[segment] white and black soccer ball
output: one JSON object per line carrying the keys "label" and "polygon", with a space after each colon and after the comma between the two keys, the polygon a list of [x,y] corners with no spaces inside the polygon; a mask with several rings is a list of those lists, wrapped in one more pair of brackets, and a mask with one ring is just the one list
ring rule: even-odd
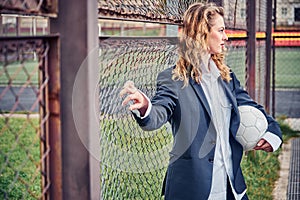
{"label": "white and black soccer ball", "polygon": [[243,146],[243,150],[248,151],[254,148],[258,142],[263,136],[267,130],[268,124],[267,120],[264,114],[258,109],[252,106],[244,105],[238,107],[240,115],[240,123],[236,136],[236,140]]}

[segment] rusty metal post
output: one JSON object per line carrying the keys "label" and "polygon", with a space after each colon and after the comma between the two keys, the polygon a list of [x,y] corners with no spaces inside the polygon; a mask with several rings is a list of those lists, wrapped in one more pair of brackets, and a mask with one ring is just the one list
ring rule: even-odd
{"label": "rusty metal post", "polygon": [[255,88],[256,68],[256,1],[251,0],[247,0],[247,36],[248,38],[246,52],[246,88],[251,98],[255,99],[255,92],[256,86]]}
{"label": "rusty metal post", "polygon": [[0,36],[3,36],[4,31],[3,30],[3,18],[1,14],[0,17]]}
{"label": "rusty metal post", "polygon": [[47,97],[46,99],[49,106],[48,107],[50,115],[48,121],[48,130],[47,137],[49,137],[49,144],[50,148],[48,164],[49,178],[47,185],[50,184],[50,191],[46,199],[52,199],[61,200],[63,199],[62,192],[62,138],[61,125],[60,98],[60,90],[61,86],[60,81],[60,49],[59,38],[57,37],[49,40],[48,66],[49,78]]}
{"label": "rusty metal post", "polygon": [[22,21],[21,17],[17,16],[16,19],[16,26],[15,24],[16,32],[16,36],[20,36],[21,32],[21,21]]}
{"label": "rusty metal post", "polygon": [[275,22],[273,24],[274,32],[277,28],[277,0],[274,0],[274,10],[272,11],[274,16],[273,22]]}
{"label": "rusty metal post", "polygon": [[96,0],[83,1],[81,0],[66,0],[58,2],[58,8],[59,12],[58,17],[50,20],[51,33],[59,33],[60,37],[60,64],[61,68],[60,73],[61,84],[60,97],[61,126],[62,146],[62,199],[80,200],[99,199],[100,183],[99,177],[100,173],[99,159],[95,158],[91,155],[91,148],[99,146],[96,139],[92,138],[99,135],[94,132],[100,129],[94,130],[97,123],[95,108],[100,107],[95,105],[94,95],[97,94],[96,90],[99,73],[99,69],[97,59],[94,52],[98,51],[97,2]]}
{"label": "rusty metal post", "polygon": [[272,54],[272,116],[275,117],[275,113],[276,101],[275,94],[276,96],[275,86],[276,88],[276,76],[275,78],[276,74],[275,63],[276,62],[275,55],[276,52],[274,51],[276,50],[275,43],[275,37],[272,38],[273,43],[274,47],[273,45]]}
{"label": "rusty metal post", "polygon": [[270,99],[271,79],[270,81],[271,75],[271,62],[272,44],[272,20],[273,12],[272,7],[273,3],[272,0],[267,0],[267,9],[266,36],[266,61],[265,88],[265,100],[264,104],[265,108],[268,113],[270,112]]}

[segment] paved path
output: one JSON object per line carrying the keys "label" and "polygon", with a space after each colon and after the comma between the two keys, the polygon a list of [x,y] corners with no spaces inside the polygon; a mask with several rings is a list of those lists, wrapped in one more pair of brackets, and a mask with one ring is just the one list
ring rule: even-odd
{"label": "paved path", "polygon": [[288,182],[287,197],[288,200],[300,200],[300,138],[296,138],[292,140],[290,159],[290,165]]}
{"label": "paved path", "polygon": [[291,140],[288,141],[288,142],[282,145],[282,150],[280,155],[279,156],[280,165],[279,178],[275,183],[275,186],[273,192],[273,200],[286,200],[287,195],[288,181],[290,164],[290,160],[291,144]]}
{"label": "paved path", "polygon": [[283,144],[281,153],[279,156],[280,165],[279,178],[275,183],[275,187],[273,191],[273,199],[276,200],[300,200],[300,138],[293,138],[295,139],[290,139],[287,143]]}

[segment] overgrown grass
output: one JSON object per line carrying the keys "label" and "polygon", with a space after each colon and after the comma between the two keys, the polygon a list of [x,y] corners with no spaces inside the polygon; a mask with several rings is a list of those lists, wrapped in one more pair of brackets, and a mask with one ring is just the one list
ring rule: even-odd
{"label": "overgrown grass", "polygon": [[37,134],[38,120],[32,118],[29,122],[27,119],[15,118],[6,119],[4,118],[0,118],[0,188],[0,199],[36,199],[40,197],[41,193],[41,176],[39,166],[40,168],[40,140]]}
{"label": "overgrown grass", "polygon": [[159,200],[161,197],[162,182],[165,175],[168,157],[168,152],[164,148],[172,141],[172,137],[165,127],[152,132],[143,132],[131,117],[125,118],[124,116],[123,120],[108,119],[102,120],[100,124],[101,128],[101,140],[100,145],[102,158],[101,173],[101,188],[104,199],[112,200],[117,199],[152,199]]}
{"label": "overgrown grass", "polygon": [[[38,120],[34,119],[30,120],[17,118],[12,118],[7,121],[3,118],[0,118],[0,168],[1,172],[0,181],[0,199],[34,199],[41,194],[41,177],[39,169],[40,150],[39,139],[37,135]],[[124,170],[117,169],[109,164],[101,165],[101,189],[105,199],[160,199],[161,188],[166,168],[150,170],[143,173],[134,170],[135,165],[143,162],[143,159],[133,161],[132,169]],[[262,151],[256,151],[250,152],[242,159],[242,167],[248,188],[247,193],[250,199],[272,199],[272,192],[275,182],[278,177],[279,165],[278,157],[280,150],[274,153],[266,153]],[[132,125],[132,121],[127,119],[122,127],[112,120],[105,120],[101,122],[102,130],[109,134],[106,139],[115,142],[109,144],[118,146],[122,149],[136,153],[141,152],[146,153],[158,148],[162,148],[166,143],[166,139],[170,139],[166,129],[162,130],[157,137],[154,135],[143,136],[135,134],[138,132],[136,125]],[[289,126],[283,123],[279,119],[284,136],[284,141],[299,135],[299,133],[290,129]],[[121,154],[111,158],[118,159],[123,159]],[[124,131],[128,129],[131,127],[131,133]],[[124,160],[119,163],[124,165]],[[117,130],[118,134],[112,133]]]}
{"label": "overgrown grass", "polygon": [[278,156],[280,151],[277,151],[273,153],[267,153],[263,151],[252,151],[243,157],[241,165],[247,186],[247,194],[250,199],[261,199],[265,200],[272,199],[272,191],[274,187],[274,184],[278,177],[278,172],[280,164],[278,160]]}
{"label": "overgrown grass", "polygon": [[[279,177],[280,164],[278,159],[281,149],[273,153],[267,153],[263,151],[250,151],[247,155],[243,157],[242,164],[241,164],[247,186],[248,187],[247,192],[249,199],[255,199],[272,200],[272,191],[274,187],[275,182]],[[298,137],[300,133],[291,129],[291,128],[280,119],[278,119],[281,129],[283,133],[283,143],[294,137]]]}

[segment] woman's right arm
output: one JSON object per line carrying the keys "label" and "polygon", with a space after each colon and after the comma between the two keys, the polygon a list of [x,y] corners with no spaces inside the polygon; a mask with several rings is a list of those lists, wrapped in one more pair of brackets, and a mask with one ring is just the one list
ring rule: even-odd
{"label": "woman's right arm", "polygon": [[[171,70],[166,70],[158,75],[157,82],[157,90],[155,95],[150,102],[144,94],[136,88],[134,86],[133,82],[130,82],[124,85],[124,87],[120,94],[122,97],[125,93],[129,95],[123,101],[122,105],[127,105],[131,100],[133,104],[129,106],[130,111],[139,110],[140,116],[136,115],[133,111],[135,118],[137,122],[143,130],[149,131],[157,129],[167,122],[173,113],[175,108],[178,97],[177,93],[178,91],[176,82],[171,79]],[[147,110],[147,116],[144,116],[146,112]]]}

